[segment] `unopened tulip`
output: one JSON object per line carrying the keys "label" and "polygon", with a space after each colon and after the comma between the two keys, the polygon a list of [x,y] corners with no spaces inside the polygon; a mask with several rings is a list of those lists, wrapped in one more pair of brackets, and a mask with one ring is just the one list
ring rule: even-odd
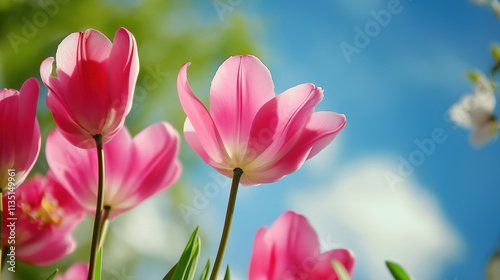
{"label": "unopened tulip", "polygon": [[84,32],[73,33],[64,39],[58,47],[55,60],[57,77],[52,76],[54,57],[49,57],[43,61],[40,68],[41,78],[49,90],[46,101],[47,105],[52,112],[55,121],[65,138],[74,145],[81,148],[91,148],[96,146],[94,136],[101,134],[103,143],[108,141],[123,127],[125,118],[131,108],[134,90],[139,70],[139,63],[136,42],[133,34],[124,28],[120,28],[116,33],[112,44],[108,38],[98,31],[89,29]]}
{"label": "unopened tulip", "polygon": [[41,144],[41,138],[39,125],[36,116],[36,110],[39,91],[39,84],[36,78],[30,78],[24,83],[19,91],[11,89],[0,89],[0,187],[4,190],[9,186],[9,182],[12,190],[23,182],[35,163],[39,153]]}
{"label": "unopened tulip", "polygon": [[348,273],[352,276],[355,259],[353,254],[350,250],[342,249],[337,249],[321,253],[319,240],[315,231],[304,216],[296,214],[292,211],[288,211],[278,218],[268,230],[265,226],[256,233],[253,249],[249,270],[249,280],[295,280],[299,279],[306,280],[338,280],[338,277],[332,265],[332,261],[336,260],[343,265]]}
{"label": "unopened tulip", "polygon": [[[181,165],[178,159],[179,145],[180,145],[178,132],[169,124],[165,122],[161,122],[148,127],[132,138],[125,126],[111,141],[103,146],[106,157],[105,166],[104,205],[111,208],[110,219],[134,207],[147,198],[171,186],[179,178],[181,171]],[[48,137],[46,147],[46,154],[48,163],[55,176],[68,191],[90,212],[95,213],[97,190],[97,161],[93,150],[77,148],[70,144],[61,134],[58,130],[53,130]]]}
{"label": "unopened tulip", "polygon": [[212,82],[210,93],[210,112],[193,93],[187,79],[187,69],[189,63],[183,65],[178,76],[177,84],[180,101],[187,116],[184,129],[184,136],[189,144],[205,162],[225,176],[233,177],[233,170],[239,168],[244,171],[240,182],[244,185],[255,185],[277,181],[286,175],[298,170],[306,160],[314,156],[333,140],[345,125],[346,119],[344,115],[331,112],[314,112],[315,107],[323,97],[323,90],[312,84],[304,84],[291,88],[276,97],[270,72],[258,58],[249,55],[231,57],[220,66]]}

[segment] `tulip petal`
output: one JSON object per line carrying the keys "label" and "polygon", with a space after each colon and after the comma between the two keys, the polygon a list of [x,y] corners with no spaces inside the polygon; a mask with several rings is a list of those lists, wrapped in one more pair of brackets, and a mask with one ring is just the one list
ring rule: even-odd
{"label": "tulip petal", "polygon": [[[130,152],[128,160],[129,164],[128,169],[118,168],[119,164],[110,166],[110,176],[123,178],[122,182],[118,183],[111,183],[110,187],[114,188],[113,193],[111,189],[106,194],[106,200],[108,205],[112,205],[112,212],[114,216],[131,209],[147,198],[165,189],[173,184],[179,177],[182,169],[179,161],[177,160],[180,141],[178,132],[169,124],[165,122],[161,122],[147,128],[134,137],[133,142],[129,148]],[[118,155],[122,155],[125,149],[114,142],[118,135],[112,141],[109,147],[114,146],[117,153],[115,160],[120,160]],[[123,170],[127,170],[127,176],[123,176]],[[114,154],[106,150],[107,154]]]}
{"label": "tulip petal", "polygon": [[251,171],[246,177],[242,177],[241,183],[244,185],[254,185],[262,183],[267,183],[274,182],[293,172],[297,171],[305,161],[315,155],[330,143],[338,134],[342,130],[346,123],[346,119],[344,115],[331,112],[316,112],[311,117],[304,129],[296,136],[298,138],[286,144],[276,155],[274,159],[259,167]]}
{"label": "tulip petal", "polygon": [[54,129],[47,137],[46,148],[46,158],[51,170],[56,178],[67,191],[85,208],[89,210],[95,209],[97,194],[97,156],[95,151],[82,149],[76,147],[66,140],[58,129]]}
{"label": "tulip petal", "polygon": [[287,211],[275,221],[269,230],[265,231],[261,228],[255,239],[254,252],[252,256],[250,267],[250,275],[249,279],[260,279],[251,276],[259,276],[266,275],[268,280],[289,279],[285,276],[293,276],[300,272],[310,259],[319,254],[319,241],[316,233],[304,216],[296,214],[292,211]]}
{"label": "tulip petal", "polygon": [[16,152],[16,167],[18,171],[25,171],[22,179],[16,183],[20,184],[28,174],[34,165],[39,153],[41,146],[41,137],[39,125],[36,116],[36,110],[40,86],[36,78],[31,78],[23,84],[20,90],[19,97],[19,109],[17,123],[16,143],[15,148]]}
{"label": "tulip petal", "polygon": [[[286,91],[265,104],[258,113],[253,124],[250,134],[250,142],[253,148],[257,142],[259,147],[265,147],[265,150],[252,151],[247,149],[247,153],[259,155],[255,160],[254,165],[261,165],[272,160],[291,139],[295,138],[298,132],[306,125],[314,111],[314,107],[320,102],[323,97],[323,89],[317,88],[312,84],[302,84]],[[245,160],[252,160],[251,156],[245,156]],[[267,138],[261,135],[269,135]]]}
{"label": "tulip petal", "polygon": [[345,268],[351,277],[354,271],[355,258],[353,253],[351,250],[341,249],[337,249],[324,253],[319,256],[318,261],[315,265],[313,270],[310,275],[308,279],[319,279],[338,280],[336,273],[332,266],[332,261],[335,260],[341,263]]}
{"label": "tulip petal", "polygon": [[271,280],[271,278],[267,278],[268,273],[274,265],[274,262],[271,261],[271,258],[273,250],[271,249],[274,247],[267,242],[265,237],[268,230],[266,227],[261,227],[258,231],[255,236],[249,270],[249,280]]}
{"label": "tulip petal", "polygon": [[106,127],[114,128],[123,126],[124,116],[130,112],[133,98],[134,90],[139,71],[139,60],[135,38],[131,32],[124,28],[121,28],[116,32],[107,67],[107,81],[110,105],[111,109],[108,113]]}
{"label": "tulip petal", "polygon": [[72,265],[64,274],[65,275],[59,275],[54,278],[54,280],[83,280],[87,279],[89,268],[88,264],[80,262]]}
{"label": "tulip petal", "polygon": [[38,265],[46,265],[57,261],[68,255],[76,249],[76,243],[71,234],[55,232],[50,232],[45,235],[46,239],[37,241],[30,244],[24,244],[16,247],[16,254],[19,259],[25,262]]}
{"label": "tulip petal", "polygon": [[[76,69],[77,61],[77,55],[80,33],[76,32],[77,33],[72,33],[62,40],[57,49],[56,56],[56,65],[58,77],[59,76],[64,73],[66,76],[70,77]],[[43,74],[42,77],[43,80]]]}
{"label": "tulip petal", "polygon": [[187,68],[191,63],[187,63],[182,66],[178,76],[177,85],[180,102],[187,116],[198,136],[199,141],[205,152],[216,162],[221,162],[229,157],[228,156],[223,146],[221,138],[209,112],[203,104],[193,93],[187,79]]}
{"label": "tulip petal", "polygon": [[[275,97],[274,90],[274,85],[272,79],[271,74],[265,65],[257,58],[250,55],[244,56],[233,56],[226,60],[219,68],[216,73],[212,82],[210,93],[210,111],[214,122],[220,134],[225,146],[229,150],[229,154],[242,155],[249,137],[249,133],[255,116],[261,107],[267,102]],[[235,159],[238,161],[242,159]]]}
{"label": "tulip petal", "polygon": [[[2,168],[0,171],[4,173],[0,175],[2,179],[8,169],[14,167],[15,159],[16,133],[12,133],[17,131],[17,117],[19,112],[20,104],[19,94],[16,90],[2,89],[0,92],[0,153],[0,168]],[[7,183],[2,180],[1,184]],[[4,188],[3,184],[1,187]]]}
{"label": "tulip petal", "polygon": [[[184,125],[184,137],[186,141],[195,152],[208,164],[213,167],[217,169],[224,169],[224,167],[221,163],[214,160],[207,154],[202,145],[199,137],[192,124],[188,118],[187,118]],[[231,176],[233,170],[229,168],[227,169]]]}

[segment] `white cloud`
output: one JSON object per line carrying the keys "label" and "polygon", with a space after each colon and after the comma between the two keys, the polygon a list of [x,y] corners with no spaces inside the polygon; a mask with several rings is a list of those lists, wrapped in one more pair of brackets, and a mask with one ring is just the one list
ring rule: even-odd
{"label": "white cloud", "polygon": [[142,255],[155,258],[166,261],[175,262],[180,256],[190,235],[185,226],[181,221],[172,216],[171,209],[165,209],[165,196],[161,195],[157,195],[145,201],[135,208],[117,217],[116,221],[112,221],[110,229],[113,234]]}
{"label": "white cloud", "polygon": [[438,202],[431,193],[408,178],[402,186],[393,191],[386,181],[384,174],[388,171],[395,170],[395,164],[387,160],[374,158],[361,161],[347,166],[341,176],[326,186],[321,186],[299,190],[291,194],[289,198],[290,208],[306,216],[317,230],[321,240],[326,241],[331,245],[337,242],[344,247],[352,249],[357,257],[355,279],[386,279],[390,277],[385,265],[385,260],[391,260],[401,264],[416,280],[438,279],[442,268],[449,262],[455,260],[463,253],[464,245],[460,236],[448,221],[441,210]]}

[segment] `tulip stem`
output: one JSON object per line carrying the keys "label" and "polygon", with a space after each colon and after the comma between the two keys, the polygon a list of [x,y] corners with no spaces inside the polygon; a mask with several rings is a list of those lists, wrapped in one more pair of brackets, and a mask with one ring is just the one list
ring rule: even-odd
{"label": "tulip stem", "polygon": [[233,171],[233,179],[228,204],[224,226],[222,235],[217,255],[211,275],[210,280],[214,280],[217,279],[218,274],[222,262],[228,239],[230,231],[231,224],[234,211],[237,193],[240,179],[244,171],[240,168],[235,168]]}
{"label": "tulip stem", "polygon": [[6,262],[7,252],[7,246],[2,246],[1,264],[0,268],[1,267],[3,270],[3,266],[4,266]]}
{"label": "tulip stem", "polygon": [[103,211],[103,217],[101,225],[100,237],[99,248],[103,247],[105,240],[106,239],[109,226],[109,218],[111,207],[109,206],[104,206]]}
{"label": "tulip stem", "polygon": [[94,224],[92,240],[90,256],[88,280],[94,280],[95,269],[96,265],[97,255],[99,248],[100,241],[100,237],[101,229],[100,231],[102,217],[103,207],[104,180],[104,153],[103,148],[102,137],[101,133],[94,136],[96,143],[98,162],[98,188],[96,210]]}

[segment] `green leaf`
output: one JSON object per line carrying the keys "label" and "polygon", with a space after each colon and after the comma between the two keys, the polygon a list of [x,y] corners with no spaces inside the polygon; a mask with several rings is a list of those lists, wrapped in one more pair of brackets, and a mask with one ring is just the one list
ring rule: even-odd
{"label": "green leaf", "polygon": [[492,56],[497,60],[495,61],[500,62],[500,46],[498,45],[493,45],[491,49],[492,52]]}
{"label": "green leaf", "polygon": [[228,264],[224,278],[224,280],[230,280],[230,271],[229,266]]}
{"label": "green leaf", "polygon": [[194,276],[200,254],[201,244],[201,240],[199,236],[198,236],[195,243],[194,247],[188,266],[186,270],[187,271],[187,275],[188,276],[183,279],[191,280],[195,277]]}
{"label": "green leaf", "polygon": [[343,264],[336,260],[333,260],[332,263],[331,263],[339,279],[340,280],[351,280],[349,273],[348,273]]}
{"label": "green leaf", "polygon": [[45,280],[53,280],[57,274],[58,273],[58,269],[57,269]]}
{"label": "green leaf", "polygon": [[177,280],[185,280],[189,279],[191,280],[194,276],[194,272],[196,268],[197,263],[200,251],[200,241],[199,237],[197,238],[198,227],[196,227],[191,236],[185,248],[185,249],[178,262],[167,274],[162,280],[170,280],[168,279]]}
{"label": "green leaf", "polygon": [[481,75],[479,72],[475,71],[471,71],[467,73],[468,78],[473,82],[474,82],[474,83],[478,81]]}
{"label": "green leaf", "polygon": [[412,280],[402,267],[395,263],[394,262],[386,261],[386,264],[391,273],[396,280]]}
{"label": "green leaf", "polygon": [[207,263],[201,275],[200,280],[206,280],[208,278],[210,269],[210,259],[208,259]]}
{"label": "green leaf", "polygon": [[102,255],[103,247],[99,247],[101,248],[99,249],[96,261],[96,266],[94,274],[94,279],[97,280],[101,280],[102,261]]}
{"label": "green leaf", "polygon": [[164,280],[172,280],[174,274],[177,266],[178,264],[178,263],[174,265],[163,279]]}
{"label": "green leaf", "polygon": [[500,59],[499,62],[498,60],[492,68],[490,72],[491,76],[494,76],[498,71],[500,68]]}

